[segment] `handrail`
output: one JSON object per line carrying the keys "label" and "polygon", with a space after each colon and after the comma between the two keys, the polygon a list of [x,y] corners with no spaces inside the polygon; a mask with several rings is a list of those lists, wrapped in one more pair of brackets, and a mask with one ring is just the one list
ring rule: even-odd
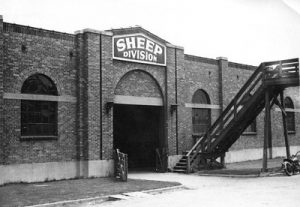
{"label": "handrail", "polygon": [[294,62],[299,62],[299,58],[292,58],[294,59],[289,59],[277,61],[274,61],[264,62],[265,66],[269,66],[273,65],[284,64]]}
{"label": "handrail", "polygon": [[248,86],[258,74],[259,73],[262,71],[263,65],[262,63],[258,68],[247,81],[236,95],[228,105],[222,113],[214,123],[211,127],[211,129],[215,128],[216,126],[220,121],[220,120],[224,118],[224,117],[233,106],[234,104],[234,99],[237,99],[243,92],[244,94],[244,92]]}
{"label": "handrail", "polygon": [[204,141],[203,137],[205,136],[201,136],[193,146],[191,150],[186,154],[186,156],[190,156],[190,155],[196,148],[200,143],[203,139]]}

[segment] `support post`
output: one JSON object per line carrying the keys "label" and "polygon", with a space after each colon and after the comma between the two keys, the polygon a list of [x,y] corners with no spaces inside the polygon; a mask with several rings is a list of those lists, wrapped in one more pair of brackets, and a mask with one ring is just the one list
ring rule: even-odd
{"label": "support post", "polygon": [[191,168],[190,163],[191,165],[190,160],[190,156],[187,156],[187,173],[188,175],[191,171]]}
{"label": "support post", "polygon": [[267,172],[267,168],[268,150],[268,145],[270,130],[270,93],[268,89],[265,94],[265,116],[264,133],[264,138],[263,155],[263,161],[262,172]]}
{"label": "support post", "polygon": [[[287,127],[286,119],[286,115],[283,110],[282,112],[283,127],[284,131],[284,137],[285,141],[286,153],[287,158],[291,157],[290,156],[290,150],[288,138]],[[283,109],[285,109],[284,99],[283,95],[283,91],[281,91],[280,94],[280,101]]]}
{"label": "support post", "polygon": [[221,164],[223,167],[224,168],[226,168],[225,163],[225,154],[226,153],[222,154],[220,158]]}

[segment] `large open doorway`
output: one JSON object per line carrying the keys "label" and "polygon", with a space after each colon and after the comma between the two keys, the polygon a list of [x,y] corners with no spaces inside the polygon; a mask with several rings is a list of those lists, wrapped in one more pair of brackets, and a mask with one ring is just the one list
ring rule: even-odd
{"label": "large open doorway", "polygon": [[113,123],[114,149],[118,148],[122,152],[128,154],[128,164],[129,170],[156,170],[159,164],[159,157],[157,156],[156,149],[162,147],[162,140],[163,136],[162,132],[163,108],[162,106],[155,106],[133,105],[115,104],[113,113],[114,115],[113,119]]}

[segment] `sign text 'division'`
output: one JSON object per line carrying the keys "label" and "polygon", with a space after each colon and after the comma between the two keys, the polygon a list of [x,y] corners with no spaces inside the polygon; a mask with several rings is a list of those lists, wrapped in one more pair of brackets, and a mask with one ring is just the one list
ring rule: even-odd
{"label": "sign text 'division'", "polygon": [[166,48],[162,45],[151,39],[142,34],[134,34],[130,35],[118,36],[113,37],[113,58],[123,60],[150,64],[161,65],[166,65]]}

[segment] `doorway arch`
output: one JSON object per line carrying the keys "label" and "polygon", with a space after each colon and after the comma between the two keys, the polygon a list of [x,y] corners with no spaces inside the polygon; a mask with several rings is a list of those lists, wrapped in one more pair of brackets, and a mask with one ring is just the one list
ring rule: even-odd
{"label": "doorway arch", "polygon": [[114,93],[113,126],[113,141],[114,149],[118,148],[121,151],[128,154],[128,161],[129,169],[157,170],[162,164],[160,161],[158,153],[163,146],[164,148],[164,138],[165,139],[163,127],[164,114],[163,105],[163,99],[161,89],[158,83],[151,74],[141,70],[134,70],[127,73],[121,78],[116,87]]}

